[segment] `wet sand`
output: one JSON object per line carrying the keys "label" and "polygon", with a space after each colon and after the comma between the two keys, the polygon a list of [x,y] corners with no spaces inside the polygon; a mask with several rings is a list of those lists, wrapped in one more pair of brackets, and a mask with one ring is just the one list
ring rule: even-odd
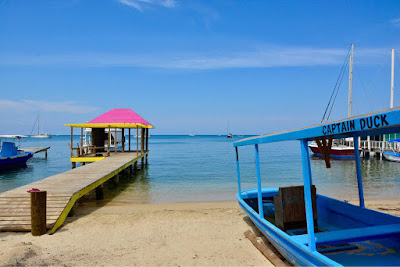
{"label": "wet sand", "polygon": [[[258,265],[271,265],[253,245],[245,238],[243,233],[247,230],[253,230],[248,218],[235,201],[226,202],[169,203],[161,204],[124,204],[110,202],[101,207],[83,206],[77,209],[77,214],[67,220],[63,227],[58,230],[54,235],[44,235],[40,237],[34,237],[29,233],[0,233],[0,265],[25,266],[63,265],[68,266],[90,266],[163,265],[199,265],[226,266],[239,265],[243,266]],[[400,217],[400,200],[366,201],[367,207],[395,215]]]}

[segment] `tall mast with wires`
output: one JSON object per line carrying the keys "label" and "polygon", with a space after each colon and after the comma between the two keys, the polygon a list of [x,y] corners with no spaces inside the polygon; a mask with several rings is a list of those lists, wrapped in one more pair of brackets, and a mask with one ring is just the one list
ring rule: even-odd
{"label": "tall mast with wires", "polygon": [[351,117],[352,113],[351,114],[352,100],[352,88],[353,64],[353,56],[354,44],[351,44],[350,64],[349,67],[349,84],[348,101],[348,117]]}
{"label": "tall mast with wires", "polygon": [[390,108],[393,108],[394,91],[394,63],[395,53],[395,49],[392,49],[392,58],[391,75],[391,95],[390,104]]}

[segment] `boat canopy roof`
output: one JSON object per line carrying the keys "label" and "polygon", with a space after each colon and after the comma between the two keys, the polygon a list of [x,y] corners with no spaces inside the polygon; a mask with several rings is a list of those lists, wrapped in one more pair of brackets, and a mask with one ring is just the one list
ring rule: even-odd
{"label": "boat canopy roof", "polygon": [[243,139],[234,142],[234,147],[284,141],[305,139],[309,141],[313,140],[316,137],[331,136],[335,139],[358,136],[362,137],[383,134],[400,132],[400,107],[389,109],[373,113],[356,116],[340,120],[314,125],[307,127],[286,131],[277,132]]}
{"label": "boat canopy roof", "polygon": [[83,127],[90,128],[152,128],[154,127],[131,109],[113,109],[85,123],[71,124],[64,124],[64,126],[78,127],[85,128]]}
{"label": "boat canopy roof", "polygon": [[400,138],[395,139],[391,140],[390,139],[389,143],[396,142],[400,142]]}
{"label": "boat canopy roof", "polygon": [[0,138],[13,139],[19,139],[26,138],[29,136],[23,135],[0,135]]}

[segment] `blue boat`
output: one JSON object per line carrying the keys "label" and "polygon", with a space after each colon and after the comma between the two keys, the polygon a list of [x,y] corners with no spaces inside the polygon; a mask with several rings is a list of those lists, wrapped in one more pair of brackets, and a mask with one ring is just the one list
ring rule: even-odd
{"label": "blue boat", "polygon": [[[362,182],[362,175],[359,151],[358,137],[369,136],[400,132],[400,107],[387,110],[294,130],[275,133],[244,139],[234,142],[239,192],[236,196],[241,207],[258,228],[285,258],[292,264],[302,266],[373,266],[394,265],[400,266],[400,218],[365,208]],[[329,153],[329,148],[327,144],[332,144],[332,139],[354,137],[355,170],[354,177],[358,183],[359,206],[317,194],[316,189],[312,182],[310,158],[308,147],[308,143],[318,137],[324,145],[322,153]],[[259,163],[259,145],[290,140],[299,140],[301,149],[303,185],[283,188],[262,188],[261,175]],[[239,155],[239,147],[254,145],[257,176],[257,188],[241,191]],[[324,157],[326,165],[329,169],[329,157]],[[330,130],[330,135],[326,135],[328,126]]]}
{"label": "blue boat", "polygon": [[[26,152],[22,150],[19,150],[17,144],[16,146],[16,141],[20,141],[24,137],[28,137],[21,135],[0,135],[0,143],[1,147],[0,152],[0,170],[11,168],[22,165],[26,164],[27,160],[33,156],[33,152]],[[3,141],[4,138],[7,141]]]}
{"label": "blue boat", "polygon": [[[400,162],[400,153],[396,152],[393,148],[393,151],[383,151],[382,154],[384,158],[390,161],[399,162]],[[400,138],[396,139],[389,141],[389,143],[400,142]]]}

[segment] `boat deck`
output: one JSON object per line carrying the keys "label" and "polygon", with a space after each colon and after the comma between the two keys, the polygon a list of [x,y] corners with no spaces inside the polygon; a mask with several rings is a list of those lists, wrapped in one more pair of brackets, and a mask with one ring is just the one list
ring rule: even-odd
{"label": "boat deck", "polygon": [[0,231],[31,231],[31,215],[30,194],[26,191],[36,188],[42,191],[47,191],[47,228],[51,229],[50,234],[54,233],[63,223],[77,200],[124,170],[148,154],[148,150],[142,153],[129,152],[113,154],[102,160],[49,177],[44,179],[6,192],[0,193]]}

